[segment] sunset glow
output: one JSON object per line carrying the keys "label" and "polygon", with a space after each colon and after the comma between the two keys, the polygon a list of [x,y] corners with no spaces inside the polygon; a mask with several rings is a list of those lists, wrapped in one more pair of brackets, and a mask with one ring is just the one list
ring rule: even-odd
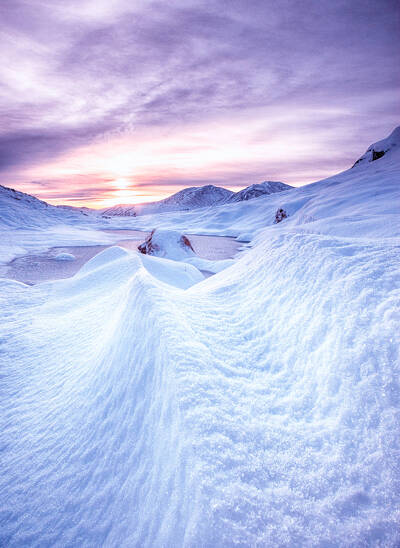
{"label": "sunset glow", "polygon": [[[396,124],[398,116],[398,75],[390,68],[396,25],[388,12],[371,3],[352,2],[351,14],[331,3],[314,3],[308,12],[294,1],[289,9],[276,10],[264,2],[254,2],[251,7],[239,2],[222,10],[216,5],[194,6],[178,1],[166,4],[89,1],[56,4],[47,0],[19,1],[1,3],[3,32],[0,42],[6,63],[0,68],[0,78],[4,84],[0,100],[3,124],[0,133],[0,183],[28,192],[51,203],[102,208],[120,203],[146,202],[163,198],[184,187],[211,184],[237,189],[265,180],[277,180],[296,186],[315,181],[346,168],[363,152],[361,142],[373,142]],[[366,63],[360,62],[366,56],[374,67],[373,75]]]}

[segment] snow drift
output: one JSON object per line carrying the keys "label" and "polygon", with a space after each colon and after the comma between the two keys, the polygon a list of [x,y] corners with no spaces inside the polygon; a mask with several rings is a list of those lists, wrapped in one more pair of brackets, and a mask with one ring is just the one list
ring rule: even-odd
{"label": "snow drift", "polygon": [[[28,287],[10,280],[0,280],[0,305],[5,322],[0,324],[3,357],[0,424],[1,457],[0,464],[1,544],[9,546],[35,545],[86,546],[398,546],[400,509],[400,398],[399,371],[400,291],[398,201],[399,150],[394,148],[380,159],[305,188],[247,202],[263,202],[270,226],[258,233],[253,248],[220,274],[183,288],[170,282],[181,279],[170,270],[191,265],[112,248],[91,259],[74,278]],[[272,225],[278,202],[290,215],[278,225]],[[244,230],[246,226],[234,204],[229,222]]]}

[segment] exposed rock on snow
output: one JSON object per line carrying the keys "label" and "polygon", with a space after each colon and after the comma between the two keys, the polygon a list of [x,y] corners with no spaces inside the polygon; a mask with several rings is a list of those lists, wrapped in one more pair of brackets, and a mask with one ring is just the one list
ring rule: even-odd
{"label": "exposed rock on snow", "polygon": [[195,255],[193,248],[187,236],[174,231],[159,230],[153,229],[150,234],[143,243],[138,246],[138,249],[141,253],[161,257],[166,257],[177,260],[184,258],[190,257]]}
{"label": "exposed rock on snow", "polygon": [[201,258],[197,256],[188,237],[181,233],[173,230],[154,229],[144,242],[137,247],[140,253],[153,256],[166,258],[177,261],[182,261],[194,265],[200,270],[216,273],[232,265],[234,261],[229,259],[213,261]]}
{"label": "exposed rock on snow", "polygon": [[383,157],[387,153],[395,148],[400,146],[400,125],[386,138],[375,143],[370,146],[362,157],[357,160],[353,166],[354,167],[357,165],[362,164],[366,162],[372,162],[377,160]]}
{"label": "exposed rock on snow", "polygon": [[280,223],[283,219],[287,218],[288,216],[285,210],[281,208],[280,208],[276,211],[275,215],[275,219],[274,224]]}

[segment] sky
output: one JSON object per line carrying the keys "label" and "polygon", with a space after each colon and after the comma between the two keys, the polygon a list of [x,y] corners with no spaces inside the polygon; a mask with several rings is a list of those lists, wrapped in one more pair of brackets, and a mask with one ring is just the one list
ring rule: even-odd
{"label": "sky", "polygon": [[278,180],[298,187],[349,168],[371,143],[387,136],[400,122],[400,3],[396,0],[199,0],[171,0],[164,2],[122,0],[0,0],[0,116],[0,184],[27,192],[51,203],[101,208],[123,203],[138,203],[159,199],[188,186],[213,184],[236,190],[264,180]]}

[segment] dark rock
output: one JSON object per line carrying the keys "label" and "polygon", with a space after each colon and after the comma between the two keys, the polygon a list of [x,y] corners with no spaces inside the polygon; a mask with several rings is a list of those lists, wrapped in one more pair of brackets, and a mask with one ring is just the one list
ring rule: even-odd
{"label": "dark rock", "polygon": [[276,211],[274,224],[280,223],[282,220],[288,217],[288,215],[286,212],[283,208],[280,208]]}
{"label": "dark rock", "polygon": [[373,148],[372,153],[372,161],[374,161],[384,156],[385,152],[383,151],[375,151]]}

